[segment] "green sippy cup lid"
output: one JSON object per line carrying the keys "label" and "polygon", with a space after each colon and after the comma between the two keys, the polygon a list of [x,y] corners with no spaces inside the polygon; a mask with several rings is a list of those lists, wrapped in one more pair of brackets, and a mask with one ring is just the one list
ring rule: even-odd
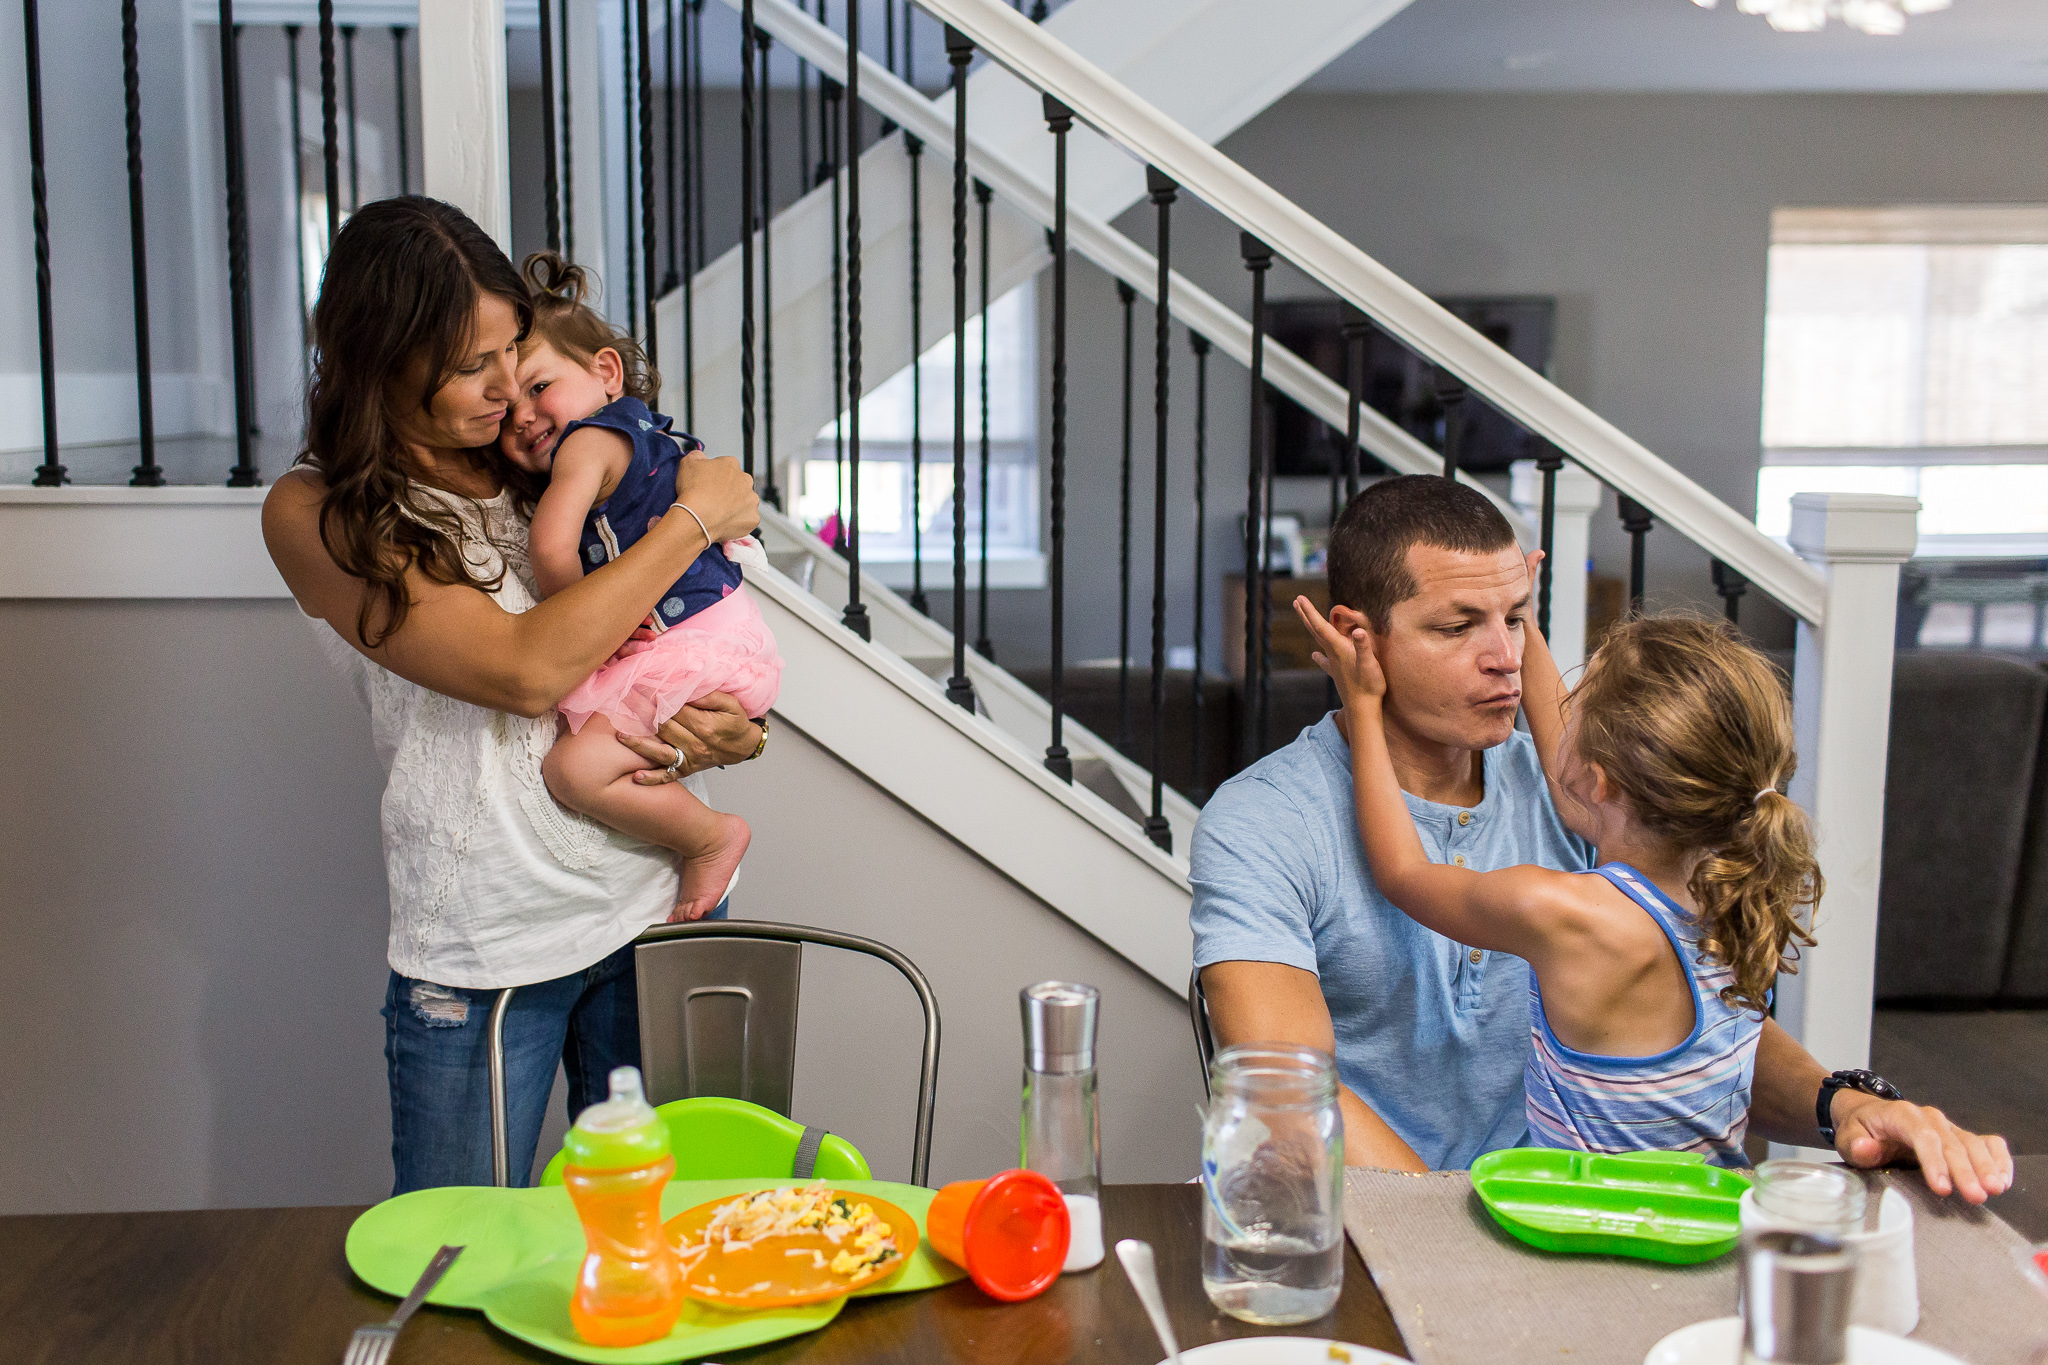
{"label": "green sippy cup lid", "polygon": [[622,1065],[609,1074],[610,1097],[579,1113],[564,1142],[568,1166],[586,1169],[627,1169],[647,1165],[670,1154],[669,1136],[665,1123],[645,1098],[639,1069]]}

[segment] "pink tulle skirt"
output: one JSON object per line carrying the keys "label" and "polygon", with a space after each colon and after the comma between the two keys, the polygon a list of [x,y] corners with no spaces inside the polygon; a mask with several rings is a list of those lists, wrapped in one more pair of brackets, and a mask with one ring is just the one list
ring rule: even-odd
{"label": "pink tulle skirt", "polygon": [[751,718],[765,716],[778,696],[783,662],[759,608],[742,586],[714,605],[681,621],[641,647],[614,657],[566,696],[557,708],[578,733],[593,715],[603,714],[620,733],[653,735],[659,722],[714,691],[732,694]]}

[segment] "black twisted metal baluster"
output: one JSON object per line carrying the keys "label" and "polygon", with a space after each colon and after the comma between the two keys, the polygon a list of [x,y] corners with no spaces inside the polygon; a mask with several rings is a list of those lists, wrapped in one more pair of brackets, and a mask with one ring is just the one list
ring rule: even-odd
{"label": "black twisted metal baluster", "polygon": [[138,38],[135,0],[122,0],[122,22],[126,149],[131,238],[132,289],[135,335],[135,375],[138,409],[138,440],[141,462],[131,471],[131,486],[161,487],[166,480],[155,454],[146,252]]}
{"label": "black twisted metal baluster", "polygon": [[1193,736],[1191,798],[1199,805],[1206,797],[1205,775],[1206,759],[1204,678],[1205,674],[1206,485],[1207,367],[1211,346],[1207,338],[1190,331],[1189,343],[1196,360],[1196,399],[1194,441],[1194,572],[1192,701]]}
{"label": "black twisted metal baluster", "polygon": [[914,36],[913,21],[916,11],[913,0],[903,0],[904,82],[912,87],[916,88],[916,80],[914,72]]}
{"label": "black twisted metal baluster", "polygon": [[322,109],[323,162],[329,244],[338,232],[340,221],[339,120],[333,0],[318,0],[318,15]]}
{"label": "black twisted metal baluster", "polygon": [[921,490],[922,444],[922,231],[921,168],[924,143],[906,130],[904,134],[904,147],[908,162],[910,205],[909,239],[910,247],[910,319],[912,360],[911,373],[911,517],[913,546],[911,606],[921,614],[929,616],[929,602],[923,582],[922,549],[923,500]]}
{"label": "black twisted metal baluster", "polygon": [[[393,72],[396,121],[396,142],[401,196],[410,196],[410,163],[408,118],[406,94],[406,26],[394,24],[390,26],[393,49]],[[546,19],[546,0],[541,0],[543,13],[542,28],[544,39],[550,31]],[[544,104],[551,112],[554,106],[551,94],[544,90]],[[551,76],[544,42],[543,56],[544,73]],[[549,135],[553,134],[552,114],[550,114]],[[549,154],[552,159],[554,149],[550,143]],[[293,115],[295,123],[298,117],[296,108]],[[552,162],[548,173],[553,174]]]}
{"label": "black twisted metal baluster", "polygon": [[871,621],[860,595],[860,509],[861,399],[863,394],[862,343],[861,141],[864,112],[860,96],[860,4],[856,0],[848,5],[845,24],[847,80],[844,107],[847,121],[846,168],[846,254],[847,388],[844,395],[848,413],[847,436],[848,504],[847,515],[848,599],[841,622],[864,640],[871,639]]}
{"label": "black twisted metal baluster", "polygon": [[357,109],[354,50],[357,28],[353,25],[344,25],[340,30],[343,47],[343,75],[348,129],[348,155],[349,209],[351,214],[361,206],[359,187],[359,125]]}
{"label": "black twisted metal baluster", "polygon": [[[799,199],[811,188],[812,161],[810,147],[809,102],[809,66],[807,61],[800,57],[797,64],[798,70],[798,128],[799,146],[798,165]],[[808,0],[797,0],[799,13],[809,17]]]}
{"label": "black twisted metal baluster", "polygon": [[771,151],[773,143],[770,118],[772,88],[770,82],[770,49],[773,41],[765,29],[756,28],[759,51],[760,202],[761,236],[761,385],[760,389],[763,475],[762,500],[779,509],[783,502],[777,485],[774,430],[772,240],[774,205]]}
{"label": "black twisted metal baluster", "polygon": [[1538,572],[1537,618],[1539,631],[1549,638],[1553,592],[1555,518],[1556,514],[1556,476],[1565,464],[1563,453],[1542,437],[1533,437],[1536,447],[1536,465],[1542,476],[1539,540],[1543,557]]}
{"label": "black twisted metal baluster", "polygon": [[1245,765],[1264,754],[1267,730],[1265,648],[1268,589],[1264,573],[1269,537],[1265,532],[1270,513],[1264,504],[1269,485],[1266,416],[1263,371],[1265,332],[1265,286],[1273,251],[1248,232],[1240,237],[1241,258],[1252,277],[1248,475],[1245,533],[1245,664],[1244,671]]}
{"label": "black twisted metal baluster", "polygon": [[[310,377],[310,332],[307,299],[308,279],[303,248],[304,208],[303,139],[298,41],[303,28],[299,25],[284,25],[283,30],[286,39],[293,204],[291,235],[291,249],[295,261],[298,290],[295,306],[301,336],[302,374]],[[401,97],[403,65],[400,69]]]}
{"label": "black twisted metal baluster", "polygon": [[249,229],[246,180],[246,146],[243,128],[239,47],[240,26],[233,22],[232,0],[220,0],[222,64],[222,113],[224,137],[228,240],[231,340],[236,398],[236,461],[227,478],[228,487],[254,487],[260,483],[255,460],[254,439],[258,434],[249,267]]}
{"label": "black twisted metal baluster", "polygon": [[1051,343],[1051,433],[1049,585],[1050,593],[1050,738],[1044,759],[1046,768],[1067,783],[1073,780],[1072,760],[1063,742],[1064,680],[1064,574],[1067,372],[1067,137],[1074,123],[1072,110],[1048,95],[1042,97],[1044,117],[1055,139],[1054,222],[1052,237],[1053,277],[1053,317]]}
{"label": "black twisted metal baluster", "polygon": [[1046,0],[1035,0],[1030,16],[1033,22],[1042,24],[1049,14],[1049,6]]}
{"label": "black twisted metal baluster", "polygon": [[1118,720],[1115,747],[1126,754],[1133,746],[1129,684],[1132,515],[1134,302],[1136,297],[1135,289],[1122,279],[1115,284],[1122,310],[1122,405],[1119,520],[1119,601]]}
{"label": "black twisted metal baluster", "polygon": [[621,0],[621,136],[623,169],[622,180],[622,221],[625,255],[624,272],[626,291],[625,325],[629,333],[638,327],[640,314],[638,237],[634,230],[635,175],[638,165],[635,153],[635,73],[633,31],[628,8],[633,0]]}
{"label": "black twisted metal baluster", "polygon": [[1177,182],[1155,168],[1147,166],[1148,195],[1155,207],[1157,226],[1156,257],[1154,418],[1155,448],[1150,683],[1150,733],[1151,809],[1144,826],[1148,837],[1163,851],[1172,852],[1172,830],[1165,816],[1163,771],[1166,650],[1166,561],[1169,433],[1170,337],[1170,243],[1171,209],[1179,191]]}
{"label": "black twisted metal baluster", "polygon": [[664,125],[664,206],[666,217],[666,264],[661,283],[661,293],[664,297],[681,283],[679,207],[677,177],[678,170],[676,63],[678,42],[676,0],[662,0],[663,7]]}
{"label": "black twisted metal baluster", "polygon": [[706,122],[704,103],[705,78],[704,71],[704,45],[702,22],[705,0],[691,0],[690,30],[693,95],[692,124],[694,143],[694,194],[696,209],[694,241],[697,253],[693,266],[686,270],[686,275],[703,269],[708,258],[705,134]]}
{"label": "black twisted metal baluster", "polygon": [[681,202],[680,206],[681,252],[679,267],[681,290],[681,328],[683,351],[684,426],[694,432],[694,281],[698,268],[698,182],[696,176],[696,115],[693,109],[694,83],[691,73],[694,49],[690,0],[683,0],[678,26],[678,38],[684,87],[680,101],[681,143]]}
{"label": "black twisted metal baluster", "polygon": [[32,485],[53,488],[69,482],[67,468],[58,460],[59,449],[47,185],[44,146],[38,8],[35,0],[23,0],[25,61],[31,169],[32,211],[37,295],[44,462],[37,468]]}
{"label": "black twisted metal baluster", "polygon": [[1725,620],[1732,625],[1739,625],[1739,601],[1748,589],[1749,581],[1743,574],[1732,566],[1718,559],[1713,559],[1710,565],[1713,585],[1717,593],[1723,599]]}
{"label": "black twisted metal baluster", "polygon": [[[826,160],[820,168],[820,179],[830,184],[831,298],[834,398],[833,422],[835,485],[833,547],[844,554],[847,542],[845,459],[846,421],[842,403],[845,392],[843,242],[838,230],[841,211],[840,144],[844,89],[837,81],[820,75],[820,109],[826,125],[820,129]],[[821,18],[824,6],[820,0]]]}
{"label": "black twisted metal baluster", "polygon": [[573,168],[572,69],[570,50],[570,26],[565,8],[559,33],[561,94],[560,105],[562,178],[565,189],[562,201],[563,253],[570,260],[575,260],[575,180]]}
{"label": "black twisted metal baluster", "polygon": [[1468,391],[1462,379],[1443,367],[1435,367],[1433,376],[1434,391],[1442,411],[1442,449],[1445,477],[1454,479],[1458,476],[1463,423],[1463,408]]}
{"label": "black twisted metal baluster", "polygon": [[952,70],[955,110],[953,161],[953,245],[954,327],[953,400],[954,452],[952,516],[953,532],[953,672],[947,683],[947,699],[971,711],[976,707],[975,691],[966,673],[966,405],[964,351],[967,317],[968,149],[968,102],[967,69],[975,51],[972,39],[947,24],[944,43]]}
{"label": "black twisted metal baluster", "polygon": [[[538,0],[541,83],[545,229],[548,250],[557,252],[561,250],[560,201],[561,193],[558,165],[554,63],[553,20],[551,0]],[[401,90],[403,85],[401,68],[399,83]]]}
{"label": "black twisted metal baluster", "polygon": [[990,256],[989,235],[992,188],[977,179],[973,185],[978,208],[980,333],[979,384],[980,420],[978,512],[979,516],[979,570],[976,651],[993,662],[994,652],[988,629],[989,517],[991,458],[990,427],[989,324]]}
{"label": "black twisted metal baluster", "polygon": [[1646,536],[1655,523],[1652,515],[1643,505],[1624,494],[1617,493],[1618,513],[1624,529],[1630,537],[1630,571],[1628,597],[1628,617],[1633,618],[1641,615],[1645,596],[1646,560]]}
{"label": "black twisted metal baluster", "polygon": [[[893,75],[897,73],[896,7],[885,0],[884,7],[886,68]],[[885,130],[883,136],[887,135],[888,124],[885,119]]]}
{"label": "black twisted metal baluster", "polygon": [[1365,379],[1364,371],[1369,324],[1364,314],[1352,306],[1346,305],[1342,332],[1345,344],[1347,399],[1347,426],[1343,456],[1344,466],[1344,505],[1357,495],[1360,479],[1360,441]]}
{"label": "black twisted metal baluster", "polygon": [[635,0],[635,31],[637,90],[638,180],[640,204],[640,236],[642,269],[644,284],[644,347],[650,364],[658,364],[657,311],[658,284],[656,190],[654,165],[652,60],[649,0]]}
{"label": "black twisted metal baluster", "polygon": [[741,179],[739,240],[741,267],[740,384],[741,457],[743,469],[751,475],[754,469],[756,392],[755,387],[754,351],[756,333],[754,232],[756,211],[756,95],[754,58],[756,39],[754,0],[743,0],[741,11],[740,74],[740,107]]}

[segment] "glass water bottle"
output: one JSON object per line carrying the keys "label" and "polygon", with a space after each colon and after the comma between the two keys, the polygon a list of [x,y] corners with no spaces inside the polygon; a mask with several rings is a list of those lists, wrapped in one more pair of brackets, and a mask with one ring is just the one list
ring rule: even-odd
{"label": "glass water bottle", "polygon": [[1070,1213],[1071,1239],[1063,1272],[1081,1271],[1099,1265],[1104,1255],[1100,1207],[1101,1165],[1095,1046],[1100,993],[1093,986],[1055,981],[1029,986],[1020,993],[1025,1049],[1020,1135],[1020,1165],[1050,1178],[1062,1193]]}

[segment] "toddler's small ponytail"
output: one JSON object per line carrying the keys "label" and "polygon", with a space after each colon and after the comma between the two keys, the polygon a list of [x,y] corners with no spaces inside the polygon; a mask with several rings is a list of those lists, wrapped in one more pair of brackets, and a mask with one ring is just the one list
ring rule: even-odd
{"label": "toddler's small ponytail", "polygon": [[601,292],[598,281],[585,267],[569,262],[553,251],[540,251],[527,256],[521,272],[533,295],[533,319],[529,339],[544,342],[579,364],[590,365],[601,350],[612,349],[620,355],[624,373],[624,393],[655,407],[662,381],[639,342],[628,332],[618,331],[594,309]]}

